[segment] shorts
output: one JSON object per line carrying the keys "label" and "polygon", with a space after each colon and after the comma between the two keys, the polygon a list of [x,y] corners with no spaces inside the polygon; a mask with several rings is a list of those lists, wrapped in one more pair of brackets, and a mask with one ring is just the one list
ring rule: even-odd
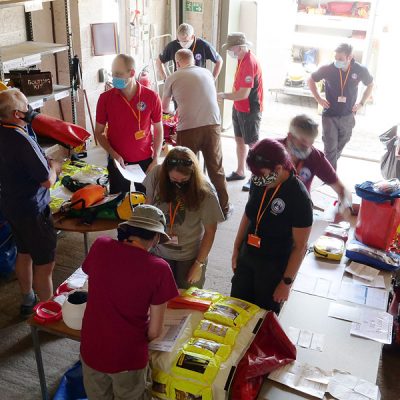
{"label": "shorts", "polygon": [[44,265],[53,262],[55,258],[55,254],[57,238],[56,232],[54,228],[53,219],[48,205],[43,211],[35,215],[31,215],[25,216],[21,215],[14,217],[5,216],[10,225],[15,241],[18,253],[23,254],[29,254],[31,257],[34,265]]}
{"label": "shorts", "polygon": [[82,365],[84,386],[88,399],[94,399],[111,400],[115,399],[124,400],[151,400],[151,374],[150,369],[147,365],[144,369],[120,372],[118,373],[108,374],[97,371],[91,368],[81,359]]}
{"label": "shorts", "polygon": [[[109,178],[110,194],[116,194],[121,192],[126,193],[130,192],[131,182],[125,179],[118,170],[114,163],[113,159],[109,157],[107,166]],[[139,164],[144,173],[152,162],[152,158],[149,158],[142,161],[135,163],[127,163],[128,165]],[[135,190],[141,192],[145,193],[146,190],[144,185],[141,183],[135,182]]]}
{"label": "shorts", "polygon": [[260,112],[246,113],[237,111],[233,106],[232,113],[232,119],[235,137],[243,137],[245,144],[250,145],[256,143],[259,139],[259,133],[262,113]]}

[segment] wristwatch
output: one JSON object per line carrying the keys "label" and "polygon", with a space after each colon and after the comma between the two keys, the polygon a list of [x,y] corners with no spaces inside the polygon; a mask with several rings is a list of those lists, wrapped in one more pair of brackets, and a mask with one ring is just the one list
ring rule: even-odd
{"label": "wristwatch", "polygon": [[294,279],[291,277],[283,277],[282,280],[285,285],[291,285],[293,283]]}

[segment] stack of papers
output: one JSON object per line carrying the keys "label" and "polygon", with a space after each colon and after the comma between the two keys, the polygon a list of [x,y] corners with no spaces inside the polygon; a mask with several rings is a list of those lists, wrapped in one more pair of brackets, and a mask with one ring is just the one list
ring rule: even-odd
{"label": "stack of papers", "polygon": [[336,370],[330,371],[325,371],[321,369],[307,364],[294,361],[294,362],[276,370],[269,374],[268,378],[299,391],[321,399],[324,398],[325,393],[328,392],[336,399],[341,400],[380,400],[380,389],[374,384],[354,376],[349,373]]}
{"label": "stack of papers", "polygon": [[365,265],[354,262],[352,262],[349,266],[345,268],[345,271],[353,275],[353,283],[373,287],[382,288],[387,289],[385,284],[383,275],[379,273],[379,270],[373,268]]}
{"label": "stack of papers", "polygon": [[339,297],[343,300],[354,303],[364,305],[382,310],[386,310],[388,302],[388,292],[384,289],[369,287],[363,285],[355,284],[347,282],[342,282],[341,288]]}
{"label": "stack of papers", "polygon": [[350,333],[355,336],[363,337],[375,341],[386,344],[391,344],[392,340],[393,316],[387,312],[366,308],[361,308],[360,322],[352,322]]}
{"label": "stack of papers", "polygon": [[149,349],[156,351],[171,352],[174,348],[178,340],[181,336],[190,318],[190,313],[185,312],[181,313],[168,313],[168,309],[164,322],[164,326],[161,336],[149,343]]}
{"label": "stack of papers", "polygon": [[320,261],[312,254],[305,257],[293,285],[293,290],[318,296],[333,299],[337,298],[340,291],[340,287],[345,267],[343,264],[329,263]]}
{"label": "stack of papers", "polygon": [[334,397],[339,400],[378,400],[380,397],[379,387],[369,382],[351,375],[351,374],[335,370],[334,369],[333,376],[328,385],[328,392]]}
{"label": "stack of papers", "polygon": [[268,378],[304,393],[322,399],[327,390],[329,381],[332,375],[332,372],[327,372],[319,368],[295,361],[294,362],[276,370],[269,374]]}
{"label": "stack of papers", "polygon": [[320,351],[322,352],[323,350],[325,335],[306,330],[298,329],[300,328],[289,327],[288,336],[292,343],[298,346],[308,349]]}
{"label": "stack of papers", "polygon": [[346,305],[334,302],[331,302],[329,307],[328,314],[329,317],[340,319],[347,321],[354,322],[361,322],[361,308],[356,306]]}

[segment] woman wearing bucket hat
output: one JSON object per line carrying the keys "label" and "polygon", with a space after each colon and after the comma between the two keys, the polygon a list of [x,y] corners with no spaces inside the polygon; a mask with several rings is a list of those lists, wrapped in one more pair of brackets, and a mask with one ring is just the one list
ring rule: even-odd
{"label": "woman wearing bucket hat", "polygon": [[[245,164],[247,152],[247,147],[252,148],[259,138],[259,131],[263,107],[263,83],[261,67],[256,57],[249,49],[252,44],[248,42],[244,34],[240,32],[228,34],[227,42],[223,46],[231,57],[238,60],[237,66],[234,78],[232,92],[222,92],[218,93],[219,102],[225,99],[233,100],[232,119],[236,143],[237,159],[238,162],[236,171],[234,171],[225,179],[228,181],[245,180]],[[250,180],[243,187],[244,192],[249,190]]]}
{"label": "woman wearing bucket hat", "polygon": [[89,399],[102,399],[125,398],[150,399],[151,395],[146,382],[148,372],[148,342],[159,336],[163,327],[163,321],[166,303],[178,294],[172,273],[167,263],[162,259],[150,253],[151,248],[170,239],[165,232],[166,224],[165,217],[161,210],[151,205],[138,205],[134,210],[131,218],[118,227],[118,241],[107,237],[101,237],[96,240],[82,266],[83,271],[89,275],[89,296],[83,320],[81,336],[81,355],[85,389]]}
{"label": "woman wearing bucket hat", "polygon": [[247,156],[247,163],[252,173],[250,195],[235,239],[232,260],[233,273],[231,295],[256,304],[261,307],[278,313],[280,309],[280,303],[287,300],[291,285],[297,273],[305,253],[312,223],[312,205],[308,192],[304,185],[297,177],[289,155],[282,144],[274,140],[264,139],[257,143]]}
{"label": "woman wearing bucket hat", "polygon": [[213,243],[218,223],[225,220],[214,189],[207,181],[202,172],[195,154],[189,149],[185,147],[177,146],[168,153],[162,165],[158,166],[147,175],[143,183],[146,188],[147,200],[160,208],[166,214],[168,231],[171,240],[155,247],[155,253],[168,261],[173,271],[178,287],[187,288],[194,285],[199,287],[203,286],[205,279],[205,271],[208,255]]}

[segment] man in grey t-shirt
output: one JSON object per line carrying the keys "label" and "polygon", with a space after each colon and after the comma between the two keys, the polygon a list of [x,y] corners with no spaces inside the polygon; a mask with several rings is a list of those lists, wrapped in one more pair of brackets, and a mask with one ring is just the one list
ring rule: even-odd
{"label": "man in grey t-shirt", "polygon": [[224,170],[222,164],[222,150],[220,136],[220,116],[214,79],[210,71],[204,68],[195,66],[195,62],[192,51],[185,49],[181,49],[175,55],[175,59],[178,70],[166,79],[162,103],[164,111],[168,111],[172,97],[176,101],[179,120],[177,130],[177,144],[189,148],[195,153],[202,152],[210,179],[215,187],[224,216],[228,217],[232,209],[229,202]]}

